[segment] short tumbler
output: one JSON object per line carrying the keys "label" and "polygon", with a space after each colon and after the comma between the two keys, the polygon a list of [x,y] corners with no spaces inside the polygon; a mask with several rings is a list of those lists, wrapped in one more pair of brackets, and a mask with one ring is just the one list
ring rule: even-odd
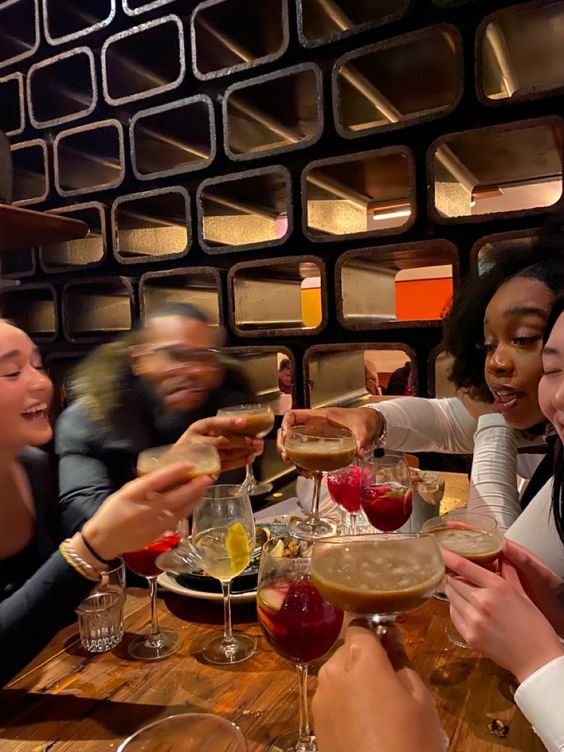
{"label": "short tumbler", "polygon": [[77,610],[81,643],[86,651],[96,653],[105,652],[110,650],[119,644],[123,637],[123,601],[119,593],[113,592],[100,592],[89,596],[78,606]]}

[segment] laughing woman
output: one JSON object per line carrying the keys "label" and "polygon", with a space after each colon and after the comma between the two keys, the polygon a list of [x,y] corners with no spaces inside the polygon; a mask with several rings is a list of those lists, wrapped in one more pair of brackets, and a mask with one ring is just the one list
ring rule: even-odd
{"label": "laughing woman", "polygon": [[[47,417],[52,395],[52,384],[43,371],[40,355],[32,342],[24,332],[7,322],[0,320],[0,523],[0,683],[4,683],[27,663],[59,629],[74,618],[74,609],[96,584],[107,564],[120,554],[143,547],[165,531],[175,527],[178,521],[189,513],[211,480],[206,477],[183,483],[190,465],[182,463],[130,483],[109,497],[79,533],[61,542],[57,530],[56,506],[57,498],[56,483],[47,456],[36,448],[52,439],[52,430]],[[175,491],[164,491],[176,484]]]}

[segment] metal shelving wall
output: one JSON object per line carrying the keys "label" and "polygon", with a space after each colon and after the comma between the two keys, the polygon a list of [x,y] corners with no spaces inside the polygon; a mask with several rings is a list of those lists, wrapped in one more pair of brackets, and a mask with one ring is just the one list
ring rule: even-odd
{"label": "metal shelving wall", "polygon": [[[86,220],[92,231],[89,238],[3,256],[2,275],[22,283],[2,292],[3,312],[22,324],[43,346],[56,379],[88,348],[130,328],[137,317],[168,300],[189,300],[203,306],[227,331],[235,355],[290,353],[296,363],[295,396],[299,405],[311,401],[307,381],[324,357],[334,382],[344,379],[342,391],[326,383],[311,402],[343,401],[356,383],[345,384],[361,350],[398,349],[411,358],[413,392],[428,395],[443,379],[433,366],[440,351],[440,320],[397,320],[387,301],[397,270],[451,265],[454,285],[481,251],[496,243],[530,238],[545,216],[562,204],[562,122],[558,116],[564,84],[564,1],[524,3],[444,0],[184,0],[12,0],[0,3],[0,126],[11,138],[15,172],[14,203]],[[296,302],[302,278],[321,276],[322,323],[304,328]]]}

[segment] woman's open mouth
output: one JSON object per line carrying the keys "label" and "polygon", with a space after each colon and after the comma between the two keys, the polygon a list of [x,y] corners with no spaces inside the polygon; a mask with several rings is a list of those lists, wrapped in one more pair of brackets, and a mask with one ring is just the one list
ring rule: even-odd
{"label": "woman's open mouth", "polygon": [[502,385],[491,385],[490,389],[494,397],[493,407],[496,412],[505,413],[515,408],[519,403],[521,399],[525,396],[525,392],[521,391]]}
{"label": "woman's open mouth", "polygon": [[38,403],[27,409],[22,411],[21,415],[27,420],[33,422],[41,420],[46,420],[48,417],[48,404],[44,402],[42,403]]}

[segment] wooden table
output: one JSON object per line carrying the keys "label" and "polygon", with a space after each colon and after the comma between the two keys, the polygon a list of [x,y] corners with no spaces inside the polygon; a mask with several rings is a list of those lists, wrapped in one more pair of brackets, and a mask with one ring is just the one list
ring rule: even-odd
{"label": "wooden table", "polygon": [[[258,638],[258,652],[246,662],[225,669],[204,664],[199,655],[203,643],[210,634],[222,627],[222,605],[164,593],[160,601],[161,625],[174,627],[184,635],[182,651],[160,662],[144,663],[128,658],[127,646],[134,633],[142,632],[149,615],[147,592],[139,590],[129,592],[127,604],[126,637],[114,652],[91,656],[81,650],[75,625],[61,632],[29,666],[0,693],[0,752],[114,752],[120,741],[143,724],[174,712],[199,711],[218,713],[238,724],[248,739],[250,752],[268,749],[268,743],[278,735],[295,728],[297,720],[297,682],[293,669],[266,644],[257,624],[254,604],[233,606],[235,627]],[[407,650],[415,666],[435,695],[445,731],[455,752],[487,752],[502,751],[539,752],[544,748],[511,699],[514,686],[510,676],[474,652],[452,647],[445,638],[448,605],[433,600],[401,619]],[[507,737],[499,740],[488,731],[488,723],[497,718],[510,724]]]}

